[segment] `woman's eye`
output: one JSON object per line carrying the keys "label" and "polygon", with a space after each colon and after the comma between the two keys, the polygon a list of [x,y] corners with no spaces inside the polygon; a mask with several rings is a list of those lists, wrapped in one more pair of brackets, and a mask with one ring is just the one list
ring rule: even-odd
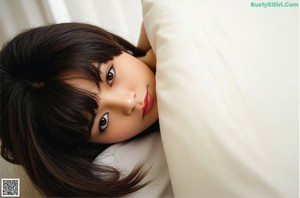
{"label": "woman's eye", "polygon": [[111,86],[115,78],[115,71],[113,65],[108,71],[106,77],[107,83]]}
{"label": "woman's eye", "polygon": [[100,133],[103,133],[107,127],[109,122],[109,114],[107,113],[105,113],[102,117],[99,122],[99,129]]}

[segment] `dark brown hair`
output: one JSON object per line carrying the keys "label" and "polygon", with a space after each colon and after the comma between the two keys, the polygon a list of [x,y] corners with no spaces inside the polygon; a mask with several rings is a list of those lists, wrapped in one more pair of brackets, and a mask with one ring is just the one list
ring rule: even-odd
{"label": "dark brown hair", "polygon": [[[0,137],[2,142],[1,147],[1,154],[5,160],[22,165],[34,184],[47,196],[76,196],[84,197],[88,196],[107,197],[113,197],[125,195],[138,190],[146,185],[142,180],[147,171],[142,171],[142,164],[138,165],[129,175],[122,179],[120,177],[120,172],[112,167],[96,165],[92,163],[96,156],[110,145],[92,144],[87,141],[89,135],[88,128],[90,120],[87,119],[86,114],[93,115],[98,107],[97,101],[90,95],[74,88],[64,82],[61,78],[61,74],[67,71],[73,71],[78,72],[86,76],[98,85],[101,81],[99,71],[91,63],[97,62],[103,63],[127,50],[131,50],[136,57],[146,54],[122,38],[92,25],[77,23],[52,24],[51,25],[30,29],[18,35],[13,39],[5,44],[0,54],[1,94],[1,126]],[[106,177],[101,177],[102,173]]]}

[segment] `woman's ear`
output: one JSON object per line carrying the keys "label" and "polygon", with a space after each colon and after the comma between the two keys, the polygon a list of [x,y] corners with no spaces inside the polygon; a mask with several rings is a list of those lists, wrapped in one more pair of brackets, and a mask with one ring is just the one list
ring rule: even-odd
{"label": "woman's ear", "polygon": [[148,50],[145,56],[141,57],[138,57],[138,59],[145,63],[154,73],[156,70],[156,57],[152,49],[152,48]]}

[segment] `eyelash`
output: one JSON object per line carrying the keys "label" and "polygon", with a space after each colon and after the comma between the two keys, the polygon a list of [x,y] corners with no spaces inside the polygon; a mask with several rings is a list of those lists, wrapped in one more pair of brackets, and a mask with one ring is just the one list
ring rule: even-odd
{"label": "eyelash", "polygon": [[[99,129],[100,133],[103,133],[107,127],[109,122],[109,113],[105,113],[101,118],[99,122]],[[113,83],[115,78],[115,70],[113,66],[113,64],[109,69],[106,75],[106,80],[109,86],[112,86]],[[104,126],[101,125],[103,124]]]}
{"label": "eyelash", "polygon": [[[109,122],[109,113],[105,113],[101,118],[99,122],[99,129],[100,133],[103,133],[107,127]],[[101,125],[104,124],[104,126]],[[107,120],[104,120],[105,119]]]}
{"label": "eyelash", "polygon": [[[115,70],[113,64],[109,69],[106,76],[106,80],[109,86],[112,86],[113,83],[115,78]],[[113,79],[108,79],[112,77],[110,76],[109,75],[113,74],[111,75],[113,75],[112,78]]]}

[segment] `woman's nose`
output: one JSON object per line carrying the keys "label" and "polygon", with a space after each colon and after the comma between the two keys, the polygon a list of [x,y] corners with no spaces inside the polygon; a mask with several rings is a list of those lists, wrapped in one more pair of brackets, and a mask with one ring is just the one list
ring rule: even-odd
{"label": "woman's nose", "polygon": [[130,115],[133,111],[136,105],[135,97],[135,93],[129,90],[123,89],[114,89],[112,90],[106,90],[105,92],[103,91],[100,95],[101,99],[100,102],[101,106],[104,106],[108,108],[112,108],[116,110],[118,110],[125,114]]}

